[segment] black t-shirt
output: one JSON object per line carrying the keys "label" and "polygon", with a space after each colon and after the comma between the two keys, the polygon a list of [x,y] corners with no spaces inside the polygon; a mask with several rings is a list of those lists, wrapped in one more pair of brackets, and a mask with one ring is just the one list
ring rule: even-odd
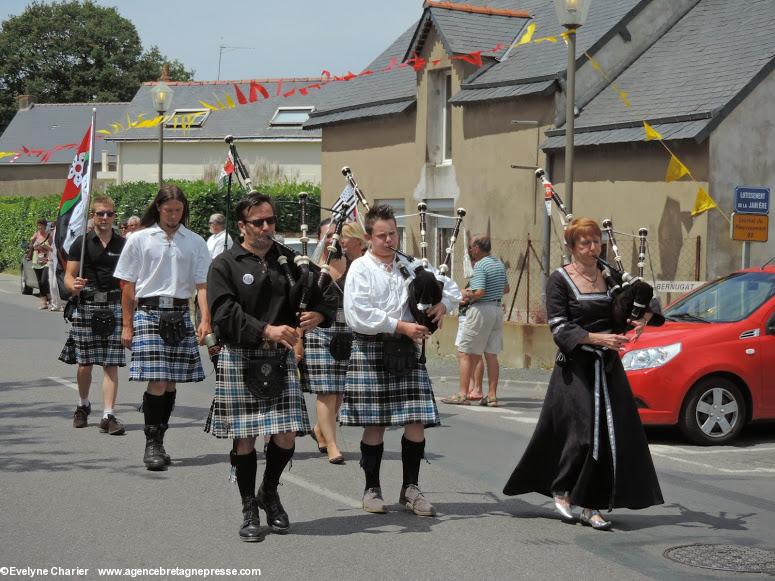
{"label": "black t-shirt", "polygon": [[[127,240],[113,232],[107,247],[103,247],[101,240],[93,231],[86,235],[86,249],[84,254],[83,277],[88,279],[87,288],[103,292],[120,288],[119,282],[113,275],[120,255]],[[79,236],[72,244],[68,256],[68,260],[80,261],[83,237]]]}

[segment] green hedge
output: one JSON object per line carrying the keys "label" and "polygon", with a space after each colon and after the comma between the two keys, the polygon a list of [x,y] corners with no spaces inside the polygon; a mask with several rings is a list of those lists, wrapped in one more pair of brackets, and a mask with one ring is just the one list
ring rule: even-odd
{"label": "green hedge", "polygon": [[[60,196],[41,197],[0,197],[0,271],[19,263],[22,253],[22,246],[34,233],[36,220],[40,217],[51,220],[56,218]],[[281,233],[295,233],[299,231],[297,195],[299,191],[308,191],[310,203],[310,227],[315,229],[321,217],[317,206],[320,201],[320,186],[307,182],[298,183],[286,181],[261,185],[256,189],[271,196],[276,200],[279,222],[276,230]],[[217,212],[226,214],[226,193],[210,182],[200,181],[183,181],[169,180],[181,188],[189,199],[190,211],[188,227],[206,238],[209,234],[208,221],[210,215]],[[156,183],[138,182],[108,186],[105,193],[115,201],[118,221],[133,215],[141,216],[158,190]],[[229,219],[231,236],[236,236],[237,232],[233,218],[233,209],[244,192],[233,189],[232,194],[231,212]]]}

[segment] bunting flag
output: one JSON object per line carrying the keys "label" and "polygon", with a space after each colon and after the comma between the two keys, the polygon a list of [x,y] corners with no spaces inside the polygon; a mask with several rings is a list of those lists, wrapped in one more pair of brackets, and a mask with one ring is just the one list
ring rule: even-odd
{"label": "bunting flag", "polygon": [[[91,124],[77,149],[69,171],[63,194],[61,198],[56,224],[55,243],[58,258],[56,275],[58,280],[62,282],[70,248],[76,238],[84,234],[88,213],[94,143],[94,134],[95,114],[93,111]],[[63,284],[59,288],[66,294],[65,288]]]}
{"label": "bunting flag", "polygon": [[681,179],[683,176],[691,174],[688,169],[674,154],[671,157],[666,173],[665,181],[669,183]]}
{"label": "bunting flag", "polygon": [[698,191],[696,199],[691,214],[694,217],[704,212],[718,207],[716,203],[704,188],[700,187]]}
{"label": "bunting flag", "polygon": [[535,23],[530,23],[527,27],[525,32],[520,39],[517,44],[517,46],[530,43],[535,32],[536,27]]}
{"label": "bunting flag", "polygon": [[657,140],[662,141],[663,138],[661,134],[654,129],[648,122],[644,121],[643,124],[645,132],[645,140],[648,141],[653,140]]}

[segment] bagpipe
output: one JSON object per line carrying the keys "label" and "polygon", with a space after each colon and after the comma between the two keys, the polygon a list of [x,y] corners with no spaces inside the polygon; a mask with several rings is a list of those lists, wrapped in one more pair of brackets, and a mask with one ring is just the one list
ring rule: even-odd
{"label": "bagpipe", "polygon": [[[612,332],[618,334],[626,332],[632,326],[630,322],[641,318],[652,303],[654,296],[654,288],[644,280],[644,272],[648,229],[644,227],[639,229],[639,248],[637,268],[637,277],[626,271],[620,255],[611,219],[607,218],[602,221],[602,229],[607,235],[614,257],[614,265],[610,264],[604,259],[597,255],[597,264],[612,294]],[[561,212],[560,219],[564,231],[574,218],[564,205],[562,198],[558,195],[543,169],[539,168],[535,173],[545,189],[545,201],[547,214],[551,213],[552,201]],[[649,325],[658,327],[664,323],[664,318],[659,311],[658,305],[654,305]]]}
{"label": "bagpipe", "polygon": [[[390,248],[405,259],[408,263],[399,263],[399,270],[406,281],[410,280],[408,287],[408,306],[416,322],[427,328],[432,335],[439,327],[428,314],[427,310],[442,301],[443,295],[444,281],[438,279],[431,269],[427,256],[427,243],[426,236],[427,218],[427,205],[422,201],[417,206],[420,219],[420,242],[421,256],[419,260],[395,248]],[[449,245],[445,250],[445,257],[438,269],[439,275],[446,278],[449,271],[454,244],[458,236],[463,219],[466,214],[465,209],[459,207]],[[425,340],[422,340],[420,363],[426,363],[425,350]]]}

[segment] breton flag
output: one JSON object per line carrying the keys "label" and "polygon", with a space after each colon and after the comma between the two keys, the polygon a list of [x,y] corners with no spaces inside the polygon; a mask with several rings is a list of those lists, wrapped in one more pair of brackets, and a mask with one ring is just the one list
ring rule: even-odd
{"label": "breton flag", "polygon": [[70,248],[74,240],[85,233],[88,214],[94,144],[94,132],[96,109],[93,109],[91,123],[77,150],[69,171],[63,194],[61,198],[56,224],[55,243],[57,254],[57,278],[59,283],[60,293],[65,299],[70,298],[63,284],[64,271]]}
{"label": "breton flag", "polygon": [[[351,221],[355,221],[358,216],[357,209],[356,196],[352,186],[347,185],[334,204],[332,208],[333,214],[336,214],[342,211],[345,205],[351,206],[351,210],[346,218]],[[332,218],[337,217],[333,215]]]}
{"label": "breton flag", "polygon": [[222,168],[218,180],[218,186],[222,189],[225,185],[228,179],[228,176],[234,173],[235,166],[234,165],[234,159],[233,159],[231,150],[230,148],[227,155],[227,159]]}

